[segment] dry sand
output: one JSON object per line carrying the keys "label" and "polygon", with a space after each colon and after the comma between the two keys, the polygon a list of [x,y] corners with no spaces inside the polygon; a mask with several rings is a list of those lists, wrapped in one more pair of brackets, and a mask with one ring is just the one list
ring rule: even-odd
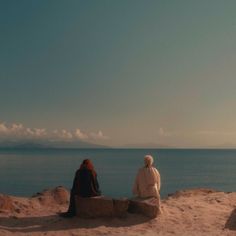
{"label": "dry sand", "polygon": [[236,235],[236,212],[234,211],[236,204],[236,192],[228,193],[213,191],[215,190],[200,189],[181,191],[174,194],[166,199],[162,200],[162,214],[156,218],[151,220],[141,215],[128,214],[126,218],[82,219],[76,217],[69,219],[60,218],[56,212],[66,211],[67,207],[68,193],[61,188],[59,190],[47,191],[32,198],[13,197],[1,196],[0,206],[0,235],[8,236],[9,235],[59,235],[64,236],[68,235],[79,236],[108,235],[106,236],[119,235],[126,236],[149,235],[179,235],[183,236],[198,235]]}

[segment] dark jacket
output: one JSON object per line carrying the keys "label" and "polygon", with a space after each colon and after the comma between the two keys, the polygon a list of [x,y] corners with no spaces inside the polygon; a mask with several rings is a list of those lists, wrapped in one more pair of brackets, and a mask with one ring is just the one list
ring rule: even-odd
{"label": "dark jacket", "polygon": [[77,195],[83,197],[90,197],[102,195],[99,189],[99,185],[97,179],[97,175],[92,172],[93,171],[86,169],[88,168],[83,168],[78,170],[77,170],[74,178],[72,190],[76,196]]}

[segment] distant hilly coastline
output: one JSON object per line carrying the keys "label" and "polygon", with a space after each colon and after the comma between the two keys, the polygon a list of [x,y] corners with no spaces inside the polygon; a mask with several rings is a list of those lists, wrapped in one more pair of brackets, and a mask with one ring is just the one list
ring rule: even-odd
{"label": "distant hilly coastline", "polygon": [[120,146],[108,146],[81,141],[72,141],[50,140],[23,140],[19,141],[5,140],[4,141],[0,141],[0,149],[84,149],[88,148],[95,149],[103,148],[126,149],[236,149],[236,145],[229,143],[213,146],[193,146],[189,147],[183,146],[174,146],[162,144],[152,143],[139,143],[127,144]]}
{"label": "distant hilly coastline", "polygon": [[152,143],[129,143],[131,144],[126,144],[121,147],[124,148],[141,148],[139,149],[145,148],[149,148],[153,149],[158,148],[176,148],[176,147],[164,144]]}
{"label": "distant hilly coastline", "polygon": [[80,141],[60,141],[50,140],[45,141],[41,140],[33,141],[26,140],[24,141],[4,141],[0,142],[0,149],[61,149],[59,148],[63,149],[90,148],[107,148],[107,146],[100,145],[92,143]]}
{"label": "distant hilly coastline", "polygon": [[236,149],[236,145],[232,143],[225,143],[217,145],[196,146],[179,146],[163,144],[153,143],[135,143],[131,144],[126,144],[120,147],[121,148],[130,148],[145,149],[149,149],[147,148],[154,149]]}

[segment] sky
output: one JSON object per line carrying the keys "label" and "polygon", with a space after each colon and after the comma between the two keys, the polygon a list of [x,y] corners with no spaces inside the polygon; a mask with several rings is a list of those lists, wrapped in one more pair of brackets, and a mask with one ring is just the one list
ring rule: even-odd
{"label": "sky", "polygon": [[236,1],[232,0],[174,0],[170,1],[162,0],[121,0],[117,1],[105,0],[95,1],[63,0],[0,0],[0,138],[47,138],[56,137],[67,140],[77,139],[117,147],[131,145],[159,145],[181,147],[194,147],[236,145],[236,77]]}

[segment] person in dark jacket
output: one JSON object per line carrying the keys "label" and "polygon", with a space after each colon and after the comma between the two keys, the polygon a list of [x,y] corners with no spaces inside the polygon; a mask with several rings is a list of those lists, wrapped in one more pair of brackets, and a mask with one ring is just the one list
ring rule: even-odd
{"label": "person in dark jacket", "polygon": [[67,217],[72,217],[76,215],[75,196],[85,197],[83,198],[99,196],[101,195],[101,193],[99,189],[99,185],[97,179],[97,174],[94,169],[94,167],[92,163],[89,159],[85,159],[82,163],[79,169],[76,171],[75,176],[73,181],[73,185],[70,194],[70,201],[68,211],[64,213],[61,213],[60,216]]}

